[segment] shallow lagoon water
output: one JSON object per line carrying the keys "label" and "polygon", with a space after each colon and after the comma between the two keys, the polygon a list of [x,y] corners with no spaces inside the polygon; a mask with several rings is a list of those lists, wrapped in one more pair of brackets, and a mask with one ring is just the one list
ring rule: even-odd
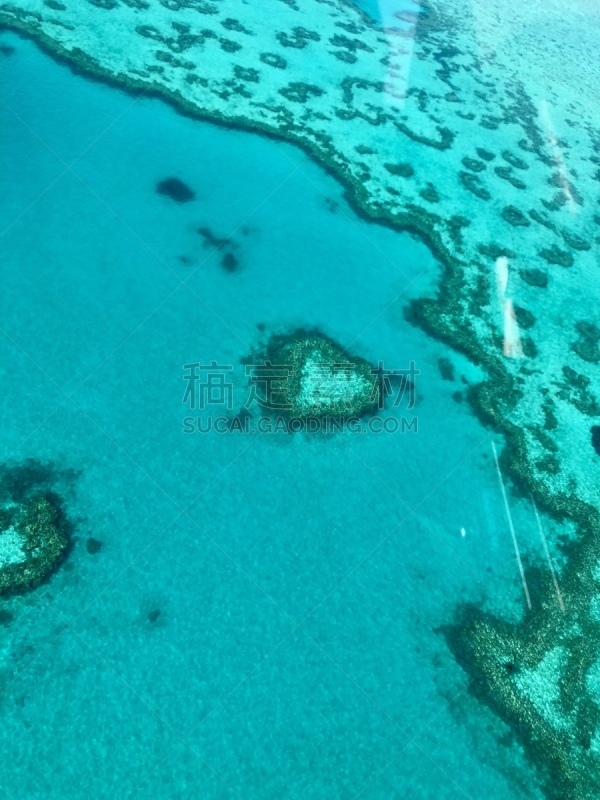
{"label": "shallow lagoon water", "polygon": [[[516,752],[497,743],[498,723],[466,696],[465,679],[435,629],[449,619],[458,600],[486,598],[491,607],[513,611],[522,591],[491,450],[491,436],[451,394],[478,376],[470,366],[405,322],[403,308],[410,297],[433,290],[439,267],[424,244],[358,219],[344,201],[342,189],[299,150],[261,137],[185,119],[157,100],[137,99],[72,74],[25,41],[3,33],[16,52],[3,60],[2,168],[7,200],[2,206],[3,460],[39,459],[76,472],[68,497],[79,538],[65,566],[43,590],[5,603],[15,620],[1,631],[0,699],[4,736],[0,786],[10,798],[201,798],[476,797],[484,789],[496,798],[520,797],[531,777]],[[240,360],[269,333],[314,324],[355,353],[398,369],[417,364],[418,434],[321,437],[182,434],[183,364],[199,360],[234,365],[237,408],[248,393]],[[240,269],[228,274],[197,232],[200,226],[235,240]],[[509,499],[523,550],[540,553],[534,517],[526,504]],[[176,175],[196,192],[196,201],[180,205],[155,192],[156,182]],[[436,364],[446,356],[456,365],[456,382],[443,381]],[[88,535],[104,542],[96,556],[85,550]],[[467,714],[481,721],[465,726],[459,720]]]}

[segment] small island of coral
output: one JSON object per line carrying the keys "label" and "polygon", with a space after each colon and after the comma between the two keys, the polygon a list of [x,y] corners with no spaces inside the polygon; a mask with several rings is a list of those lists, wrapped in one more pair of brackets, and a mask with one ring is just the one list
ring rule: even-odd
{"label": "small island of coral", "polygon": [[276,402],[271,405],[272,410],[280,410],[292,417],[300,418],[315,417],[331,417],[342,418],[357,417],[377,409],[379,400],[379,384],[376,371],[369,362],[362,358],[351,354],[327,336],[317,331],[296,330],[290,334],[272,336],[267,345],[264,360],[267,369],[273,369],[278,381]]}

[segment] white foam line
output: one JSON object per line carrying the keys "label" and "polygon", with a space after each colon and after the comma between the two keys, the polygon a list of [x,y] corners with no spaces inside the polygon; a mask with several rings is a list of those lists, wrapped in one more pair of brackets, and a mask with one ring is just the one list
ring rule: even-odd
{"label": "white foam line", "polygon": [[533,506],[540,535],[551,574],[558,600],[559,606],[563,614],[566,613],[564,604],[557,577],[550,554],[546,538],[536,504],[532,495],[531,500]]}
{"label": "white foam line", "polygon": [[492,447],[494,455],[498,477],[500,484],[509,526],[513,541],[516,556],[522,581],[527,603],[529,610],[532,607],[529,592],[527,585],[523,566],[518,545],[513,523],[512,517],[508,503],[505,487],[500,468],[496,447],[492,439]]}
{"label": "white foam line", "polygon": [[551,118],[549,105],[546,100],[541,100],[539,107],[540,114],[547,128],[548,136],[548,143],[552,150],[553,155],[558,164],[558,169],[562,188],[569,201],[569,209],[571,213],[575,215],[579,213],[578,207],[571,192],[569,182],[567,178],[562,153],[558,145],[558,141]]}

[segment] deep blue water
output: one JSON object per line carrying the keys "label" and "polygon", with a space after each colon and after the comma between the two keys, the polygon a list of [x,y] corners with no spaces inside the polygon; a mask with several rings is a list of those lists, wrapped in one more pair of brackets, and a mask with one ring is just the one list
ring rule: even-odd
{"label": "deep blue water", "polygon": [[[467,697],[464,677],[436,631],[461,599],[485,599],[494,608],[515,610],[521,588],[487,432],[452,395],[478,376],[472,367],[404,321],[403,308],[410,297],[433,290],[440,268],[423,243],[356,218],[335,181],[293,146],[183,118],[157,100],[139,99],[71,74],[28,43],[4,32],[1,40],[17,49],[3,60],[1,158],[3,187],[0,223],[2,254],[1,344],[3,462],[34,458],[77,471],[67,502],[79,536],[67,563],[48,585],[25,597],[2,602],[16,617],[0,634],[0,706],[3,734],[0,786],[11,800],[93,798],[435,798],[480,797],[483,790],[499,800],[523,796],[514,776],[528,775],[514,752],[497,744],[498,724]],[[183,364],[198,361],[233,365],[237,409],[248,394],[241,359],[267,335],[315,325],[359,355],[403,369],[412,358],[418,367],[418,434],[307,436],[184,435]],[[196,231],[201,226],[234,240],[241,268],[227,273]],[[196,192],[196,201],[180,205],[154,191],[158,180],[176,175]],[[530,509],[511,499],[520,543],[539,550]],[[457,381],[443,381],[436,363],[446,356],[456,365]],[[88,535],[103,541],[101,553],[91,556],[84,545]]]}

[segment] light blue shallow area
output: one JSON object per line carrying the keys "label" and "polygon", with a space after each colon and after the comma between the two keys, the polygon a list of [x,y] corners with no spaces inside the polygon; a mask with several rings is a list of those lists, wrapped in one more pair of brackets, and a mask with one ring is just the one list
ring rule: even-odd
{"label": "light blue shallow area", "polygon": [[[63,569],[40,591],[2,603],[16,618],[0,632],[1,788],[11,800],[218,798],[394,798],[521,797],[531,777],[515,752],[497,742],[498,724],[467,697],[465,680],[435,629],[450,619],[457,602],[471,598],[514,613],[522,591],[491,448],[491,436],[452,395],[478,376],[468,364],[406,323],[402,312],[408,298],[434,289],[439,267],[423,243],[356,218],[332,177],[290,145],[184,118],[157,100],[134,98],[74,75],[26,42],[4,32],[0,40],[17,48],[2,60],[2,294],[1,299],[2,461],[39,458],[78,473],[68,500],[79,538]],[[237,410],[248,393],[240,359],[269,334],[313,324],[363,357],[397,368],[418,365],[418,433],[324,437],[183,434],[182,364],[200,360],[234,365]],[[240,270],[227,274],[196,230],[202,225],[237,241]],[[522,549],[541,553],[532,513],[526,504],[510,499]],[[156,182],[177,175],[196,191],[196,201],[181,206],[155,192]],[[457,368],[456,382],[442,381],[436,362],[450,356]],[[105,543],[97,556],[85,551],[88,535]],[[161,615],[153,625],[147,615],[158,608]]]}
{"label": "light blue shallow area", "polygon": [[408,12],[411,14],[417,14],[422,12],[421,6],[413,0],[352,0],[353,4],[363,11],[369,17],[378,24],[390,28],[395,27],[406,28],[408,24],[406,20],[402,19],[396,15]]}

